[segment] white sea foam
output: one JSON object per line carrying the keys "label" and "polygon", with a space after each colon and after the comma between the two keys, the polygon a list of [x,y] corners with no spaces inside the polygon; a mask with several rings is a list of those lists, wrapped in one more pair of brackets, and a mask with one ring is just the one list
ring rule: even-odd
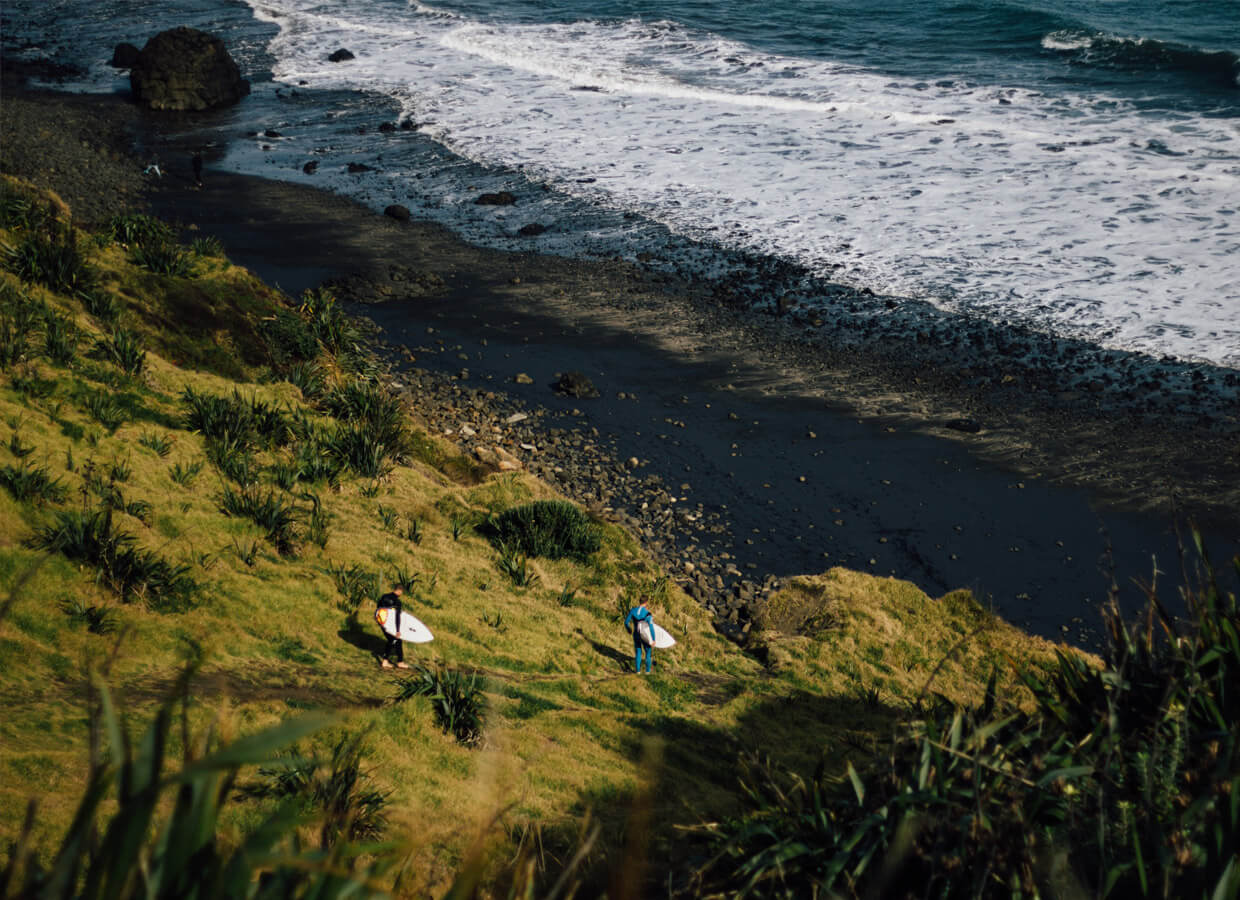
{"label": "white sea foam", "polygon": [[[1018,322],[1111,346],[1240,366],[1240,132],[1234,120],[1143,112],[1118,98],[900,81],[853,66],[775,55],[663,21],[502,25],[449,15],[417,1],[347,5],[339,0],[277,0],[255,4],[255,14],[282,29],[271,45],[277,78],[323,88],[364,88],[398,98],[444,146],[481,164],[515,167],[599,204],[642,213],[686,235],[792,259],[860,286],[929,299],[948,310]],[[343,65],[326,62],[327,55],[343,45],[357,56]],[[1065,48],[1077,38],[1068,34],[1044,38]]]}

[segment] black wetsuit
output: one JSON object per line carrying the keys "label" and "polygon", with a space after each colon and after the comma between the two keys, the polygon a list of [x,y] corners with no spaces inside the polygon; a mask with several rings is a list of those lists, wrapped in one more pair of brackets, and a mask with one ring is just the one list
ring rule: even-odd
{"label": "black wetsuit", "polygon": [[[401,623],[402,606],[400,598],[395,592],[390,592],[380,597],[377,604],[378,608],[389,608],[394,609],[395,613],[394,629],[399,632]],[[384,658],[392,662],[392,655],[395,650],[395,661],[399,662],[403,661],[403,642],[400,638],[392,636],[385,629],[383,633],[387,642],[383,654]]]}

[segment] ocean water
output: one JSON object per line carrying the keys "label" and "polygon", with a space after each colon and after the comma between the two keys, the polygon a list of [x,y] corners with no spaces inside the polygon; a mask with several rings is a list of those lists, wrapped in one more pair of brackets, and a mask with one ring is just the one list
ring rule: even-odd
{"label": "ocean water", "polygon": [[[821,0],[613,2],[609,0],[168,0],[159,4],[105,0],[5,0],[3,29],[8,52],[49,56],[84,67],[69,87],[92,91],[125,91],[128,79],[105,64],[118,40],[138,43],[171,24],[192,24],[222,35],[255,87],[251,99],[192,126],[213,148],[209,165],[330,187],[380,208],[396,201],[483,244],[566,254],[641,255],[718,272],[741,260],[779,260],[802,279],[791,284],[803,309],[826,303],[823,280],[875,292],[873,317],[885,316],[892,298],[922,301],[946,316],[1019,326],[1101,347],[1240,369],[1240,4],[1235,0],[956,0]],[[498,189],[518,195],[515,207],[477,207],[477,194]],[[536,238],[517,235],[531,222],[549,227]],[[379,132],[380,122],[410,122],[412,129]],[[342,47],[355,59],[333,64],[326,57]]]}

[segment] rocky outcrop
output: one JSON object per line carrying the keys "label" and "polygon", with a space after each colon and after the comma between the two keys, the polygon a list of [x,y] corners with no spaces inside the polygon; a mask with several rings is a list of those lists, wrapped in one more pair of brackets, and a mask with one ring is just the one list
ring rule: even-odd
{"label": "rocky outcrop", "polygon": [[393,204],[386,207],[384,210],[385,215],[399,221],[408,221],[411,216],[410,210],[406,206],[399,204]]}
{"label": "rocky outcrop", "polygon": [[113,55],[110,61],[110,65],[116,68],[132,68],[137,62],[141,52],[138,47],[129,43],[123,42],[116,45]]}
{"label": "rocky outcrop", "polygon": [[537,223],[531,223],[521,227],[517,233],[521,236],[529,237],[541,235],[547,231],[547,226]]}
{"label": "rocky outcrop", "polygon": [[332,53],[327,57],[330,62],[339,62],[351,60],[355,58],[354,54],[346,48],[340,48]]}
{"label": "rocky outcrop", "polygon": [[250,92],[249,82],[241,78],[239,69],[220,39],[208,33],[186,27],[179,27],[158,34],[145,44],[129,72],[134,99],[153,109],[197,111],[234,104]]}

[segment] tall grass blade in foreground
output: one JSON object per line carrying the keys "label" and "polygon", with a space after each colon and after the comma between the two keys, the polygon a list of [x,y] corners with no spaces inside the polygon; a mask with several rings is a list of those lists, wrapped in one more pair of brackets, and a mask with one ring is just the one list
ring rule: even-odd
{"label": "tall grass blade in foreground", "polygon": [[393,861],[382,856],[363,863],[360,848],[346,840],[336,841],[327,852],[304,850],[295,833],[304,820],[296,802],[284,802],[262,816],[241,840],[222,840],[221,818],[232,801],[236,781],[242,766],[274,764],[279,750],[326,725],[323,717],[303,717],[220,746],[208,737],[184,746],[181,767],[173,769],[168,751],[174,735],[176,697],[185,695],[194,670],[186,669],[139,741],[132,741],[106,687],[96,683],[91,706],[92,729],[106,738],[107,755],[93,758],[75,817],[45,869],[31,855],[34,815],[30,813],[0,872],[0,884],[5,895],[35,898],[213,898],[378,897],[387,895],[375,883]]}

